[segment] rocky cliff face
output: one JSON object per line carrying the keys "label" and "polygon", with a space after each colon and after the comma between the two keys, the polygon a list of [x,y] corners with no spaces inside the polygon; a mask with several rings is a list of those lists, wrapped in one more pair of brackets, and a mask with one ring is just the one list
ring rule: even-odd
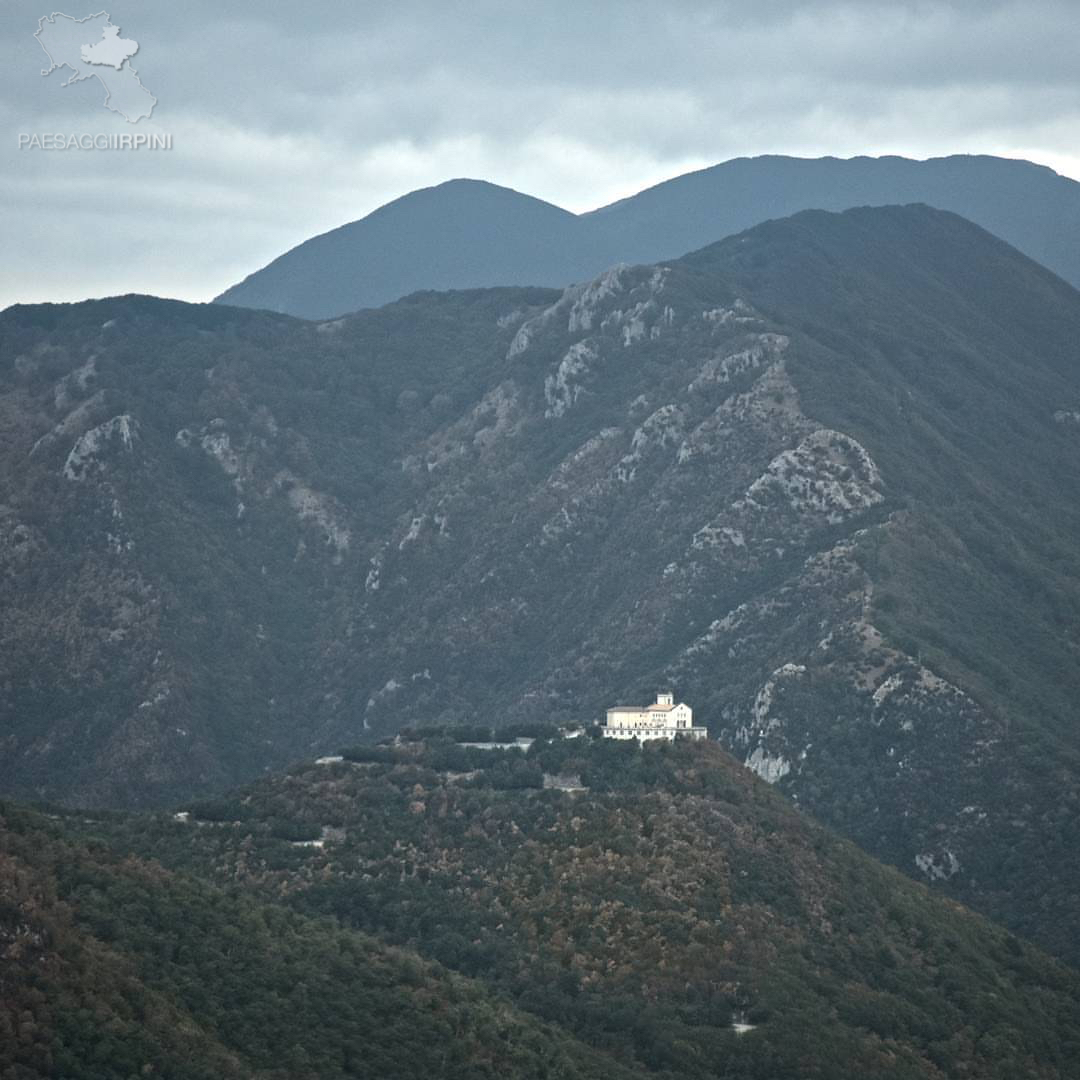
{"label": "rocky cliff face", "polygon": [[716,737],[761,776],[877,854],[1067,951],[1063,928],[1080,866],[1066,848],[1077,805],[1077,736],[1070,722],[1080,593],[1073,567],[1080,446],[1056,413],[1080,400],[1080,296],[975,226],[924,208],[801,215],[658,267],[618,267],[567,291],[507,290],[419,296],[381,311],[324,323],[135,299],[7,312],[2,353],[4,636],[0,675],[7,726],[2,779],[8,790],[73,801],[154,802],[213,787],[413,723],[593,720],[606,705],[672,684]]}

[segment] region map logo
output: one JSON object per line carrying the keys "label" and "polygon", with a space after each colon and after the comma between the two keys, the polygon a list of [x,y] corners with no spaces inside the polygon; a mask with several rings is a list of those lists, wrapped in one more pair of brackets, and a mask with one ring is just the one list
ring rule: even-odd
{"label": "region map logo", "polygon": [[40,73],[47,77],[63,67],[73,72],[61,85],[66,86],[95,77],[104,89],[103,106],[133,124],[151,115],[157,100],[143,84],[130,62],[139,49],[139,43],[132,39],[120,37],[120,28],[112,24],[108,12],[102,11],[79,20],[59,12],[40,18],[35,36],[47,56],[51,65]]}

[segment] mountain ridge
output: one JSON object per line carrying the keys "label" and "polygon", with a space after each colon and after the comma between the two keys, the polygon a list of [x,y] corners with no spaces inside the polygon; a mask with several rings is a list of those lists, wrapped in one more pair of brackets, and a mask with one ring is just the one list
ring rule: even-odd
{"label": "mountain ridge", "polygon": [[914,206],[797,215],[658,266],[620,266],[569,290],[507,289],[416,295],[391,306],[320,324],[220,305],[195,308],[129,301],[5,314],[0,325],[0,474],[9,494],[0,513],[0,572],[6,609],[0,689],[7,726],[0,784],[23,797],[145,806],[220,790],[268,769],[421,722],[580,723],[617,699],[673,684],[729,750],[803,806],[877,855],[1069,957],[1075,954],[1077,860],[1069,845],[1080,794],[1075,700],[1080,596],[1072,551],[1077,530],[1080,299],[1074,289],[985,231],[950,213]]}
{"label": "mountain ridge", "polygon": [[576,215],[527,195],[480,180],[452,180],[408,194],[351,223],[301,243],[219,295],[216,301],[285,311],[311,318],[327,318],[387,302],[417,290],[510,285],[561,285],[592,277],[616,262],[649,263],[678,256],[762,222],[812,208],[838,211],[856,206],[922,202],[971,218],[1075,284],[1080,284],[1080,259],[1075,254],[1080,227],[1080,185],[1043,165],[985,155],[957,155],[918,161],[897,156],[805,159],[768,154],[757,158],[738,158],[665,181],[604,207]]}

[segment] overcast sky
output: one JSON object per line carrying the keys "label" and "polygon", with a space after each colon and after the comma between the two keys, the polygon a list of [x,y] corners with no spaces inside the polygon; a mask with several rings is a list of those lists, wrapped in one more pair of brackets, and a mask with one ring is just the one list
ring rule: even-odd
{"label": "overcast sky", "polygon": [[[151,118],[133,125],[105,109],[96,79],[64,87],[67,71],[40,76],[49,61],[34,35],[40,17],[55,9],[80,19],[102,8],[7,0],[0,15],[3,231],[0,307],[18,301],[68,300],[136,291],[205,301],[296,243],[365,214],[407,191],[464,175],[504,184],[576,211],[588,210],[680,173],[738,156],[777,152],[805,156],[897,153],[921,158],[962,151],[1026,157],[1080,180],[1080,4],[1075,0],[832,3],[789,0],[563,2],[409,3],[234,1],[114,0],[104,6],[123,35],[140,43],[131,64],[158,102]],[[20,133],[171,133],[169,151],[19,150]]]}

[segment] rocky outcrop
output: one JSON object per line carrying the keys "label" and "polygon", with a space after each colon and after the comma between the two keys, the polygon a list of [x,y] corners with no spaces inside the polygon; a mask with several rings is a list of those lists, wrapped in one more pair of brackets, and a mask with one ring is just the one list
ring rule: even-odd
{"label": "rocky outcrop", "polygon": [[[1069,557],[1080,508],[1059,478],[1080,474],[1080,443],[1054,412],[1080,399],[1073,357],[1080,323],[1076,295],[959,219],[916,207],[782,221],[661,267],[619,267],[565,290],[495,290],[422,297],[324,324],[130,298],[96,305],[90,321],[11,311],[0,344],[0,578],[5,616],[0,644],[0,713],[10,717],[0,769],[4,790],[77,802],[161,802],[419,724],[540,721],[579,727],[612,703],[673,684],[729,752],[785,794],[896,865],[989,910],[1003,901],[985,884],[1019,851],[1028,881],[1053,864],[1053,925],[1065,925],[1080,861],[1055,855],[1075,816],[1073,690],[1080,692],[1073,627],[1080,600]],[[1005,318],[1038,339],[1000,335]],[[932,257],[933,275],[910,272]]]}

